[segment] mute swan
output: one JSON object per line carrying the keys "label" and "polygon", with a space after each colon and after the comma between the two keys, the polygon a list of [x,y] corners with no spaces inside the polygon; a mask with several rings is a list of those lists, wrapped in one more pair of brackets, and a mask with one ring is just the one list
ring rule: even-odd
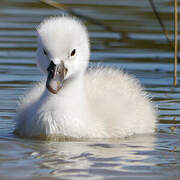
{"label": "mute swan", "polygon": [[37,59],[37,63],[41,70],[47,77],[46,79],[35,86],[25,97],[22,101],[16,116],[16,127],[15,132],[19,135],[25,137],[44,137],[46,138],[56,136],[66,138],[120,138],[129,136],[134,134],[153,133],[156,123],[156,112],[147,95],[143,90],[139,83],[136,79],[117,69],[109,68],[93,68],[86,71],[88,64],[90,51],[88,35],[86,28],[78,19],[70,17],[52,17],[45,20],[40,24],[37,30],[38,38]]}

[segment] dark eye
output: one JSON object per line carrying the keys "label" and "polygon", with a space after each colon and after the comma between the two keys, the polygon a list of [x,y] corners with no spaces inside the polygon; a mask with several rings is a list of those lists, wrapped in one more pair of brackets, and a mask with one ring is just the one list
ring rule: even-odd
{"label": "dark eye", "polygon": [[74,56],[76,52],[76,50],[74,48],[72,52],[71,51],[71,56]]}
{"label": "dark eye", "polygon": [[47,56],[48,55],[46,50],[44,48],[43,50],[44,54]]}

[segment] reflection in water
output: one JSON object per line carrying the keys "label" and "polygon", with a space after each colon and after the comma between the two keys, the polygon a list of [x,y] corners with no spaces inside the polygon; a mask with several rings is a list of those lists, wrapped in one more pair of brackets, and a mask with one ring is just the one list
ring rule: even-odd
{"label": "reflection in water", "polygon": [[[155,136],[147,135],[143,137],[139,136],[133,137],[125,139],[111,139],[107,140],[103,139],[81,141],[57,142],[49,142],[45,141],[31,140],[19,139],[14,141],[13,139],[5,140],[7,139],[2,139],[1,142],[0,154],[4,157],[4,162],[11,161],[11,165],[9,166],[8,170],[0,163],[0,173],[6,175],[7,171],[12,171],[11,176],[16,177],[21,177],[26,174],[37,176],[40,174],[44,176],[50,174],[56,177],[61,177],[61,178],[78,176],[89,177],[96,175],[100,177],[106,176],[110,176],[114,177],[126,174],[126,172],[130,173],[131,175],[136,174],[145,174],[149,172],[149,168],[153,168],[156,163],[156,159],[152,159],[153,152],[155,152]],[[23,159],[23,168],[18,168],[19,165],[20,167]],[[17,162],[14,165],[12,161]],[[35,165],[35,169],[33,168]]]}

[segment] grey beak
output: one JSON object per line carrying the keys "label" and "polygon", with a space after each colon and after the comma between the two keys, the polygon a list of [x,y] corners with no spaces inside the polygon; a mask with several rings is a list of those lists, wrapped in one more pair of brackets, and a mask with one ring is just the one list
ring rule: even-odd
{"label": "grey beak", "polygon": [[47,90],[48,89],[51,93],[56,94],[63,86],[64,78],[67,72],[67,69],[65,67],[63,62],[62,61],[59,65],[55,65],[52,60],[47,69],[48,75],[46,83]]}

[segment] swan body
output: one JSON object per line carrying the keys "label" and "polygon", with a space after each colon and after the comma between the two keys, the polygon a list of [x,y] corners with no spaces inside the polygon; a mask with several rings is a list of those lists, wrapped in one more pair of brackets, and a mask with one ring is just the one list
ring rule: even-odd
{"label": "swan body", "polygon": [[38,28],[38,39],[37,62],[42,72],[48,77],[39,83],[28,93],[24,97],[18,110],[16,118],[16,127],[15,132],[21,136],[26,137],[51,137],[56,136],[66,138],[120,138],[129,136],[134,134],[153,133],[156,125],[156,112],[150,100],[137,80],[126,73],[117,69],[101,67],[87,69],[90,52],[88,34],[85,26],[80,21],[75,18],[69,17],[52,17],[42,22]]}

